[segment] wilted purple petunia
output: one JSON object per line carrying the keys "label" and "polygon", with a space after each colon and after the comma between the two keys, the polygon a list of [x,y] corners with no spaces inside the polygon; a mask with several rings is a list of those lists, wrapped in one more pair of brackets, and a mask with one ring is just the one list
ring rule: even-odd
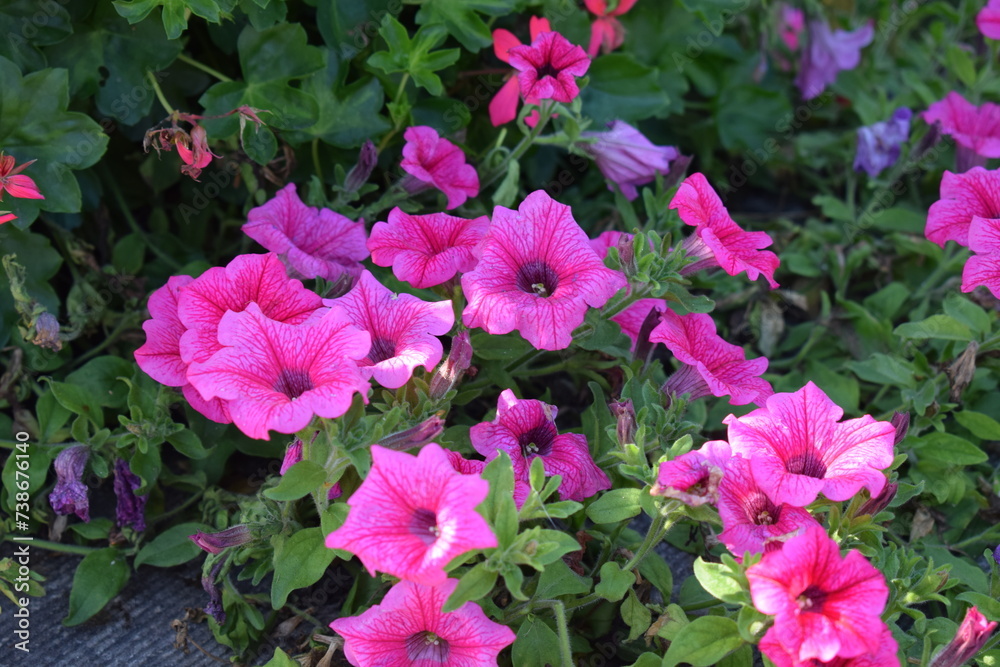
{"label": "wilted purple petunia", "polygon": [[808,27],[808,43],[804,51],[799,73],[795,82],[801,91],[804,99],[808,100],[819,96],[827,86],[833,83],[840,71],[853,69],[859,65],[861,49],[872,42],[874,35],[874,28],[871,22],[853,31],[838,30],[834,31],[822,20],[810,20]]}
{"label": "wilted purple petunia", "polygon": [[89,522],[89,503],[87,486],[81,481],[90,452],[89,448],[85,445],[76,445],[63,450],[55,459],[54,466],[57,476],[57,481],[49,497],[50,504],[57,515],[66,515],[75,513],[83,522]]}
{"label": "wilted purple petunia", "polygon": [[636,187],[653,181],[657,173],[666,174],[669,170],[671,161],[676,160],[679,154],[675,147],[655,145],[635,128],[620,120],[615,120],[608,124],[608,130],[603,132],[584,132],[581,136],[594,139],[596,141],[579,144],[579,148],[591,156],[606,179],[617,185],[630,201],[639,196]]}
{"label": "wilted purple petunia", "polygon": [[855,171],[866,171],[870,177],[874,178],[885,169],[894,165],[899,158],[902,145],[908,139],[912,112],[907,108],[901,108],[896,110],[889,120],[876,123],[872,125],[859,128],[857,132],[858,140],[856,154],[853,167]]}
{"label": "wilted purple petunia", "polygon": [[115,462],[114,475],[114,490],[117,498],[116,515],[116,522],[120,527],[130,526],[139,533],[146,529],[144,513],[149,494],[137,495],[133,492],[142,485],[142,480],[130,470],[129,463],[123,459],[119,459]]}

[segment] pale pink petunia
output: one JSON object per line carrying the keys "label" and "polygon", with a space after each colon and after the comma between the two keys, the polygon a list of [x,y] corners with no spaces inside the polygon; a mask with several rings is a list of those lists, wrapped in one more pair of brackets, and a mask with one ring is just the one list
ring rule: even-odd
{"label": "pale pink petunia", "polygon": [[[618,186],[627,199],[634,200],[638,195],[637,187],[654,181],[657,174],[664,175],[670,171],[670,163],[679,157],[679,152],[673,146],[656,146],[635,128],[621,120],[615,120],[608,124],[608,130],[601,132],[582,132],[581,137],[595,140],[590,142],[579,142],[578,147],[593,158],[598,167],[607,180]],[[612,189],[610,182],[607,188]]]}
{"label": "pale pink petunia", "polygon": [[881,623],[878,650],[849,658],[835,657],[831,661],[823,662],[816,659],[798,660],[777,638],[777,631],[773,625],[765,634],[761,640],[759,646],[760,651],[778,667],[899,667],[900,661],[897,655],[898,646],[889,627]]}
{"label": "pale pink petunia", "polygon": [[458,585],[458,579],[448,579],[434,586],[425,586],[406,581],[395,584],[380,602],[358,616],[339,618],[329,626],[345,639],[343,648],[346,659],[354,667],[385,667],[406,665],[413,667],[496,667],[498,654],[516,639],[512,630],[489,619],[478,604],[471,601],[448,613],[441,612],[445,602]]}
{"label": "pale pink petunia", "polygon": [[266,203],[250,210],[242,230],[268,250],[286,257],[295,278],[323,278],[334,283],[345,273],[355,278],[362,269],[360,262],[368,257],[364,221],[353,221],[330,209],[305,206],[297,194],[295,184],[288,184]]}
{"label": "pale pink petunia", "polygon": [[518,78],[521,96],[529,103],[536,104],[540,101],[549,99],[567,104],[573,101],[580,93],[576,78],[584,75],[590,67],[591,60],[582,48],[571,43],[558,32],[542,32],[535,37],[530,45],[516,46],[508,50],[510,64],[519,71]]}
{"label": "pale pink petunia", "polygon": [[889,422],[878,421],[869,415],[840,422],[843,412],[816,384],[809,382],[797,392],[775,394],[768,398],[765,406],[740,417],[730,415],[723,420],[729,427],[728,438],[734,452],[750,459],[755,479],[774,501],[803,507],[814,501],[820,493],[835,501],[848,500],[863,488],[867,488],[872,497],[879,495],[887,480],[881,471],[891,466],[896,428]]}
{"label": "pale pink petunia", "polygon": [[222,347],[205,362],[193,362],[188,371],[188,379],[206,399],[219,398],[226,400],[234,423],[251,438],[269,439],[268,430],[292,434],[307,426],[314,416],[333,418],[341,416],[350,407],[355,391],[366,399],[370,384],[363,378],[356,362],[369,351],[370,335],[356,328],[338,307],[307,324],[295,325],[269,319],[256,303],[251,303],[244,312],[226,312],[218,327],[218,341]]}
{"label": "pale pink petunia", "polygon": [[625,29],[616,17],[623,15],[633,7],[637,0],[620,0],[614,9],[609,10],[607,0],[585,0],[585,4],[589,11],[597,16],[591,27],[591,39],[586,53],[593,59],[601,51],[608,54],[622,45],[625,37]]}
{"label": "pale pink petunia", "polygon": [[[520,88],[516,71],[507,75],[507,80],[491,101],[489,105],[489,114],[493,125],[498,126],[514,120],[517,116],[517,109],[520,99]],[[509,49],[523,45],[519,39],[506,29],[493,30],[494,49],[496,56],[505,63],[510,63]],[[536,17],[530,17],[530,37],[533,41],[540,33],[550,31],[551,27],[547,19]]]}
{"label": "pale pink petunia", "polygon": [[989,0],[986,6],[979,11],[976,18],[977,27],[985,37],[996,40],[1000,40],[1000,0]]}
{"label": "pale pink petunia", "polygon": [[969,229],[974,217],[989,218],[1000,218],[1000,170],[987,170],[982,167],[975,167],[964,173],[943,172],[940,188],[940,199],[930,206],[924,235],[929,239],[943,248],[949,239],[963,246],[969,246]]}
{"label": "pale pink petunia", "polygon": [[446,209],[452,209],[462,205],[470,197],[475,197],[479,192],[479,177],[474,167],[466,163],[466,157],[463,150],[448,140],[441,137],[433,128],[425,126],[411,126],[404,133],[405,144],[402,152],[403,156],[400,166],[409,174],[422,183],[431,185],[442,191],[448,198]]}
{"label": "pale pink petunia", "polygon": [[569,207],[554,201],[543,191],[536,191],[527,196],[516,211],[499,206],[495,208],[490,228],[478,250],[480,261],[474,270],[462,276],[462,287],[468,301],[462,319],[468,328],[480,327],[492,334],[504,334],[516,329],[537,349],[554,350],[567,348],[572,340],[572,331],[583,322],[588,307],[601,307],[619,290],[628,285],[623,273],[606,268],[591,246],[589,239],[573,218]]}
{"label": "pale pink petunia", "polygon": [[497,457],[500,451],[506,452],[512,460],[515,478],[527,482],[532,462],[536,458],[541,458],[546,476],[562,475],[559,494],[562,499],[581,501],[611,487],[610,479],[596,464],[590,454],[586,436],[572,433],[559,434],[555,422],[558,408],[538,400],[518,400],[510,389],[505,389],[499,396],[496,418],[491,422],[482,422],[471,427],[470,436],[473,447],[489,461]]}
{"label": "pale pink petunia", "polygon": [[721,396],[730,395],[730,405],[743,405],[751,403],[762,405],[764,400],[773,393],[770,383],[760,377],[767,369],[768,359],[763,357],[747,360],[743,348],[729,343],[718,336],[715,323],[710,315],[694,313],[681,316],[668,308],[662,312],[660,322],[649,335],[650,342],[662,342],[684,366],[670,377],[664,387],[665,391],[676,394],[691,393],[691,401],[708,395]]}
{"label": "pale pink petunia", "polygon": [[737,455],[728,462],[718,488],[718,509],[723,528],[718,538],[736,557],[741,557],[747,552],[754,554],[768,552],[780,548],[783,541],[802,533],[805,529],[819,523],[805,509],[784,503],[774,503],[755,480],[749,460]]}
{"label": "pale pink petunia", "polygon": [[746,570],[752,601],[758,612],[774,616],[771,641],[778,643],[796,661],[818,660],[826,662],[836,658],[850,658],[879,651],[883,634],[872,631],[883,626],[880,617],[888,598],[888,588],[882,574],[855,549],[842,558],[839,548],[820,525],[807,528],[804,534],[787,541],[780,550],[766,553],[762,561]]}
{"label": "pale pink petunia", "polygon": [[422,447],[417,456],[372,445],[371,450],[373,463],[371,469],[359,488],[346,500],[350,508],[346,522],[326,537],[326,546],[333,549],[344,549],[358,556],[365,567],[374,576],[377,570],[422,585],[436,585],[448,580],[444,568],[454,557],[475,549],[484,549],[497,546],[496,538],[487,521],[473,509],[485,499],[489,491],[489,483],[477,476],[462,474],[454,469],[443,449],[434,442]]}
{"label": "pale pink petunia", "polygon": [[290,324],[299,324],[308,319],[322,304],[318,295],[304,288],[299,280],[289,278],[281,261],[274,253],[262,255],[239,255],[225,267],[213,267],[184,287],[178,299],[178,317],[188,330],[181,336],[180,349],[182,358],[186,363],[206,361],[215,352],[221,348],[217,338],[217,330],[220,321],[227,311],[241,312],[251,303],[256,303],[265,317]]}
{"label": "pale pink petunia", "polygon": [[377,222],[372,228],[368,244],[373,263],[380,266],[392,266],[395,277],[421,289],[443,284],[457,274],[471,271],[479,261],[474,251],[488,230],[490,220],[485,216],[467,219],[440,213],[417,215],[407,213],[395,207],[389,214],[387,222]]}
{"label": "pale pink petunia", "polygon": [[695,173],[684,180],[668,207],[676,210],[684,223],[695,227],[695,233],[683,241],[683,246],[689,255],[699,260],[685,267],[681,272],[683,276],[704,268],[719,266],[730,276],[746,271],[749,280],[756,280],[759,275],[763,275],[772,289],[779,287],[772,277],[779,264],[779,259],[773,252],[762,250],[772,244],[770,236],[764,232],[746,232],[732,219],[716,193],[703,174]]}
{"label": "pale pink petunia", "polygon": [[718,499],[718,488],[727,464],[732,457],[731,448],[726,441],[707,441],[700,448],[681,455],[674,459],[660,463],[656,482],[651,489],[651,494],[677,499],[691,506],[697,506],[707,503],[715,503]]}
{"label": "pale pink petunia", "polygon": [[988,102],[977,107],[967,100],[959,93],[952,91],[943,99],[930,105],[921,115],[927,124],[940,123],[942,133],[952,136],[958,144],[980,156],[988,158],[1000,157],[1000,105]]}
{"label": "pale pink petunia", "polygon": [[968,235],[969,247],[975,254],[966,261],[962,274],[963,280],[961,288],[963,292],[970,292],[980,285],[985,286],[996,296],[1000,297],[1000,218],[986,218],[974,216],[970,225]]}
{"label": "pale pink petunia", "polygon": [[407,383],[416,367],[421,365],[429,372],[439,363],[443,354],[442,344],[437,337],[448,333],[454,324],[454,313],[451,301],[426,302],[410,294],[396,295],[380,283],[366,269],[352,290],[340,298],[323,301],[327,305],[335,305],[343,308],[351,322],[371,335],[371,349],[359,362],[363,377],[372,378],[386,388],[398,388]]}
{"label": "pale pink petunia", "polygon": [[856,68],[860,62],[860,50],[871,43],[874,37],[874,26],[872,21],[853,31],[837,30],[833,32],[824,20],[810,20],[808,26],[808,42],[803,52],[799,73],[795,81],[801,92],[804,99],[808,100],[819,96],[827,87],[835,81],[839,72]]}

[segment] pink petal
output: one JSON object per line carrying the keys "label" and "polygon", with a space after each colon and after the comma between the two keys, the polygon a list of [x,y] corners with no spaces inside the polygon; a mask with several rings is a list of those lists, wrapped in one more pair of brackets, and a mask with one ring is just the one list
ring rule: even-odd
{"label": "pink petal", "polygon": [[492,124],[497,127],[513,120],[517,117],[517,108],[520,98],[520,89],[517,77],[512,75],[494,96],[489,105],[489,112]]}
{"label": "pink petal", "polygon": [[969,242],[969,229],[974,217],[991,218],[1000,218],[1000,170],[989,171],[981,167],[975,167],[964,173],[958,174],[945,171],[942,177],[940,189],[940,199],[930,206],[925,233],[927,238],[943,247],[948,240],[952,240],[965,247]]}

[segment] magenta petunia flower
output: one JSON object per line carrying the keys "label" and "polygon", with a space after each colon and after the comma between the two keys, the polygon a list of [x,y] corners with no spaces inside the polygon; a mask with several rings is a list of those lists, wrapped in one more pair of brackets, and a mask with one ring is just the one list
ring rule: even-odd
{"label": "magenta petunia flower", "polygon": [[511,389],[505,389],[499,396],[496,419],[492,422],[482,422],[471,427],[470,436],[473,447],[489,461],[497,457],[501,450],[506,452],[511,458],[516,479],[528,482],[530,467],[536,457],[541,458],[546,476],[561,475],[562,481],[559,490],[560,497],[567,500],[582,501],[602,490],[611,489],[610,479],[596,464],[590,454],[586,436],[572,433],[559,434],[555,424],[558,408],[540,401],[517,399]]}
{"label": "magenta petunia flower", "polygon": [[672,460],[660,463],[656,482],[651,489],[651,494],[677,499],[691,506],[697,506],[707,503],[715,503],[718,499],[718,488],[727,464],[732,457],[731,448],[726,441],[708,441],[698,449],[683,454]]}
{"label": "magenta petunia flower", "polygon": [[695,233],[684,241],[682,245],[689,254],[699,260],[683,268],[682,275],[686,275],[705,268],[719,266],[731,276],[746,271],[750,280],[756,280],[759,275],[763,275],[773,290],[779,286],[772,277],[779,264],[779,259],[773,252],[761,250],[773,244],[770,236],[764,232],[746,232],[732,219],[720,199],[703,174],[695,173],[684,180],[668,207],[676,210],[684,223],[695,227]]}
{"label": "magenta petunia flower", "polygon": [[373,263],[385,267],[392,266],[394,275],[400,280],[422,289],[442,284],[458,274],[472,270],[478,262],[474,250],[489,229],[489,219],[485,216],[469,219],[438,213],[423,215],[411,215],[395,207],[389,214],[387,222],[377,222],[372,229],[368,244]]}
{"label": "magenta petunia flower", "polygon": [[421,365],[429,372],[439,363],[443,354],[442,344],[437,337],[448,333],[454,323],[454,313],[451,301],[425,302],[410,294],[397,295],[382,285],[366,269],[352,291],[342,297],[323,301],[326,305],[342,307],[351,323],[371,334],[371,348],[359,362],[364,378],[373,378],[385,388],[398,388],[407,383],[416,367]]}
{"label": "magenta petunia flower", "polygon": [[873,497],[880,493],[887,480],[882,472],[893,462],[895,427],[889,422],[877,421],[869,415],[840,422],[844,411],[831,401],[819,387],[810,382],[797,392],[775,394],[767,399],[766,405],[741,417],[730,415],[723,420],[729,427],[728,438],[734,452],[750,459],[755,479],[774,501],[803,507],[814,501],[820,492],[833,501],[849,500],[864,486]]}
{"label": "magenta petunia flower", "polygon": [[772,501],[754,478],[750,462],[739,455],[729,461],[718,487],[718,510],[724,529],[719,535],[719,539],[736,557],[741,557],[746,553],[764,553],[780,548],[783,541],[801,533],[810,526],[819,525],[809,512],[802,508]]}
{"label": "magenta petunia flower", "polygon": [[455,557],[473,549],[483,549],[497,546],[496,538],[487,522],[474,508],[485,499],[489,491],[489,483],[477,476],[462,474],[454,469],[443,449],[434,442],[422,447],[417,456],[372,445],[371,450],[373,462],[371,470],[360,486],[347,501],[350,508],[346,522],[326,537],[326,546],[333,549],[344,549],[358,556],[370,574],[380,571],[423,585],[435,585],[448,580],[443,567]]}
{"label": "magenta petunia flower", "polygon": [[777,632],[773,626],[767,631],[761,640],[759,646],[760,651],[774,663],[776,667],[899,667],[898,646],[889,627],[882,623],[880,630],[878,649],[874,652],[866,653],[850,658],[836,657],[824,663],[816,659],[798,660],[776,637]]}
{"label": "magenta petunia flower", "polygon": [[621,23],[616,17],[623,15],[633,7],[637,0],[620,0],[615,8],[610,10],[606,0],[585,0],[585,4],[588,10],[597,16],[591,27],[591,39],[586,53],[592,58],[596,57],[599,51],[609,53],[622,45],[625,37],[625,30]]}
{"label": "magenta petunia flower", "polygon": [[762,561],[746,570],[752,601],[758,611],[775,617],[771,641],[778,643],[797,661],[816,659],[825,662],[837,657],[846,659],[879,651],[882,635],[872,630],[883,626],[880,617],[888,598],[888,588],[882,574],[855,549],[842,558],[838,546],[819,525],[808,527],[804,534],[787,541],[781,549],[765,554]]}
{"label": "magenta petunia flower", "polygon": [[615,120],[608,124],[608,130],[603,132],[583,132],[580,137],[597,139],[592,142],[579,142],[578,147],[592,157],[605,178],[618,186],[629,201],[639,196],[636,187],[654,181],[657,174],[666,175],[670,169],[670,162],[678,158],[679,154],[675,147],[655,145],[635,128],[620,120]]}
{"label": "magenta petunia flower", "polygon": [[256,303],[263,315],[270,319],[291,324],[299,324],[308,319],[323,303],[318,295],[304,288],[299,280],[288,278],[283,264],[274,253],[261,255],[239,255],[225,267],[213,267],[184,287],[178,298],[178,318],[188,329],[180,338],[180,352],[184,363],[205,362],[222,347],[218,339],[219,322],[228,311],[241,312],[251,303]]}
{"label": "magenta petunia flower", "polygon": [[222,347],[205,362],[192,362],[188,372],[189,380],[204,397],[226,399],[234,424],[252,438],[269,439],[268,430],[292,434],[308,425],[313,417],[336,418],[348,410],[356,391],[366,397],[371,385],[363,378],[356,362],[367,354],[371,344],[370,334],[354,327],[341,309],[335,308],[307,325],[293,325],[267,318],[256,303],[252,303],[242,312],[227,312],[219,323],[218,340]]}
{"label": "magenta petunia flower", "polygon": [[356,617],[338,618],[329,626],[345,639],[344,655],[354,667],[379,667],[395,665],[410,665],[414,667],[467,667],[496,665],[498,653],[517,638],[511,629],[489,619],[478,604],[471,601],[448,613],[441,612],[445,602],[458,585],[458,579],[448,579],[436,585],[426,586],[403,580],[390,589],[381,602]]}
{"label": "magenta petunia flower", "polygon": [[991,158],[1000,157],[1000,105],[987,102],[977,107],[967,100],[959,93],[952,91],[943,99],[930,105],[926,111],[922,112],[921,116],[927,124],[939,123],[942,133],[952,136],[959,145],[982,157]]}
{"label": "magenta petunia flower", "polygon": [[800,70],[795,82],[806,100],[817,97],[834,81],[840,71],[853,69],[859,65],[861,49],[871,43],[874,37],[874,27],[871,22],[853,31],[837,30],[833,32],[824,20],[810,20],[808,27],[808,43],[803,53]]}
{"label": "magenta petunia flower", "polygon": [[721,396],[730,395],[730,405],[743,405],[751,403],[762,405],[764,400],[774,392],[769,383],[759,376],[767,370],[768,360],[764,357],[747,360],[743,348],[729,343],[718,336],[715,323],[710,315],[694,313],[681,316],[668,308],[661,313],[661,321],[648,336],[651,342],[662,342],[684,366],[669,377],[664,387],[665,392],[679,395],[690,392],[692,401],[708,395]]}
{"label": "magenta petunia flower", "polygon": [[462,287],[468,302],[463,314],[463,321],[468,328],[480,327],[492,334],[504,334],[516,329],[537,349],[554,350],[567,348],[572,340],[572,331],[582,323],[588,306],[601,307],[620,289],[628,286],[624,275],[606,267],[590,246],[589,239],[573,218],[569,207],[554,201],[542,190],[527,196],[516,211],[496,206],[489,230],[478,250],[480,261],[474,270],[462,275]]}
{"label": "magenta petunia flower", "polygon": [[584,75],[590,67],[591,60],[582,48],[571,43],[558,32],[542,32],[533,38],[532,44],[513,47],[508,50],[509,62],[518,72],[518,78],[521,95],[529,104],[536,104],[540,101],[549,99],[563,103],[571,103],[580,93],[576,78]]}
{"label": "magenta petunia flower", "polygon": [[[453,468],[460,473],[468,475],[481,475],[486,465],[485,461],[465,459],[462,455],[457,452],[445,449],[445,452]],[[513,497],[515,501],[516,508],[520,510],[531,491],[530,483],[519,478],[515,478],[514,482]]]}
{"label": "magenta petunia flower", "polygon": [[285,257],[295,277],[308,278],[321,277],[334,283],[345,273],[354,278],[361,272],[361,261],[368,257],[364,221],[355,222],[332,210],[306,206],[297,195],[295,184],[288,184],[268,202],[249,211],[248,220],[241,228],[247,235],[269,250]]}
{"label": "magenta petunia flower", "polygon": [[468,197],[475,197],[479,192],[479,178],[474,167],[466,163],[466,157],[462,150],[451,142],[441,137],[433,128],[425,126],[414,126],[408,128],[404,133],[405,144],[402,152],[403,156],[400,166],[409,174],[421,182],[435,187],[444,192],[448,200],[446,208],[452,209],[462,205]]}
{"label": "magenta petunia flower", "polygon": [[[511,121],[517,117],[517,107],[520,100],[520,85],[515,72],[511,72],[507,77],[506,81],[490,102],[489,107],[489,113],[492,124],[496,127]],[[494,52],[499,59],[506,64],[510,62],[509,50],[522,45],[521,41],[509,31],[505,29],[498,29],[493,31]],[[536,17],[530,17],[530,36],[533,41],[540,33],[551,31],[551,26],[547,19]],[[533,113],[537,118],[537,110]],[[529,121],[528,125],[535,125]]]}
{"label": "magenta petunia flower", "polygon": [[979,11],[976,18],[977,27],[985,37],[996,40],[1000,39],[1000,0],[989,0],[986,6]]}
{"label": "magenta petunia flower", "polygon": [[969,246],[969,229],[974,217],[991,218],[1000,218],[1000,170],[987,170],[981,167],[975,167],[964,173],[952,173],[946,170],[942,177],[940,188],[940,199],[930,206],[925,232],[927,238],[943,248],[949,239],[963,246]]}
{"label": "magenta petunia flower", "polygon": [[980,285],[985,286],[1000,299],[1000,218],[986,218],[974,216],[969,227],[968,236],[969,247],[975,254],[966,261],[962,274],[963,280],[961,288],[963,292],[970,292]]}

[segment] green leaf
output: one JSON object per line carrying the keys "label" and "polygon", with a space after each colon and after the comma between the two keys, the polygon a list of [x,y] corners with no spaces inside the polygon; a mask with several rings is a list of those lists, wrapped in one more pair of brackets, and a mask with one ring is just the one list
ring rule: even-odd
{"label": "green leaf", "polygon": [[546,667],[550,665],[562,665],[562,660],[559,648],[559,637],[549,626],[536,616],[529,615],[519,628],[516,639],[512,648],[512,662],[519,667]]}
{"label": "green leaf", "polygon": [[[72,20],[66,9],[56,2],[43,4],[36,0],[9,0],[0,6],[0,34],[4,35],[4,39],[0,39],[0,56],[11,60],[23,71],[34,71],[43,69],[47,66],[45,57],[38,47],[58,44],[73,32]],[[37,19],[41,16],[45,16],[43,22]]]}
{"label": "green leaf", "polygon": [[511,160],[507,166],[507,172],[495,191],[492,198],[494,205],[508,207],[512,205],[516,198],[519,191],[520,181],[520,163],[516,160]]}
{"label": "green leaf", "polygon": [[82,623],[100,611],[113,598],[119,593],[129,579],[130,569],[124,553],[118,549],[109,547],[91,553],[84,557],[76,569],[70,594],[68,615],[62,622],[64,626],[70,627]]}
{"label": "green leaf", "polygon": [[99,397],[95,396],[80,386],[63,382],[49,381],[49,387],[58,402],[65,408],[75,414],[83,416],[98,428],[104,428],[104,419],[100,404],[96,401]]}
{"label": "green leaf", "polygon": [[651,613],[649,609],[639,601],[635,593],[634,589],[630,589],[626,598],[621,607],[620,613],[622,618],[630,629],[628,641],[633,641],[643,634],[650,627],[651,621]]}
{"label": "green leaf", "polygon": [[581,98],[587,113],[597,125],[618,119],[628,122],[636,122],[653,116],[665,109],[670,100],[659,84],[660,70],[639,63],[629,55],[622,53],[614,53],[595,59],[588,72],[589,84],[581,92]]}
{"label": "green leaf", "polygon": [[297,500],[315,491],[323,485],[327,476],[326,470],[315,462],[304,460],[297,463],[287,470],[276,487],[264,491],[264,496],[273,500],[282,501]]}
{"label": "green leaf", "polygon": [[[492,37],[489,27],[476,12],[480,12],[491,16],[502,16],[514,11],[514,0],[423,0],[421,7],[416,16],[417,23],[421,25],[430,24],[441,24],[469,51],[476,52],[492,44]],[[412,4],[415,0],[409,0]]]}
{"label": "green leaf", "polygon": [[565,562],[560,559],[548,564],[540,575],[534,598],[539,600],[555,598],[564,595],[570,595],[585,594],[589,592],[591,587],[591,580],[573,572]]}
{"label": "green leaf", "polygon": [[443,92],[443,84],[435,72],[442,70],[455,63],[461,54],[459,48],[430,52],[444,41],[447,32],[441,25],[426,25],[420,28],[411,41],[405,27],[389,14],[385,14],[379,32],[389,47],[389,51],[378,51],[368,58],[368,64],[388,74],[404,72],[410,74],[416,84],[424,88],[433,96],[440,96]]}
{"label": "green leaf", "polygon": [[280,648],[276,647],[272,658],[262,667],[301,667],[300,663],[294,660]]}
{"label": "green leaf", "polygon": [[944,465],[972,465],[988,461],[988,455],[970,441],[948,433],[931,432],[915,440],[914,445],[919,460]]}
{"label": "green leaf", "polygon": [[957,44],[949,44],[946,53],[946,60],[949,68],[960,80],[967,87],[974,87],[976,80],[976,68],[970,55]]}
{"label": "green leaf", "polygon": [[456,610],[467,602],[486,598],[492,591],[498,577],[498,572],[487,569],[486,563],[479,563],[472,568],[463,575],[455,589],[449,597],[441,610],[445,613]]}
{"label": "green leaf", "polygon": [[169,435],[165,438],[178,452],[191,459],[197,460],[204,458],[208,455],[208,451],[204,448],[200,439],[194,432],[188,429],[185,429]]}
{"label": "green leaf", "polygon": [[513,543],[518,531],[518,515],[515,503],[513,499],[513,488],[514,484],[512,463],[508,455],[503,451],[498,456],[486,466],[481,474],[482,478],[489,482],[490,492],[482,506],[483,515],[494,529],[498,542],[498,547],[503,548]]}
{"label": "green leaf", "polygon": [[274,577],[271,590],[271,601],[273,609],[279,609],[285,605],[288,596],[292,591],[312,585],[320,579],[334,558],[334,551],[325,547],[325,536],[321,527],[313,527],[300,530],[287,538],[280,535],[272,537],[271,542],[274,548]]}
{"label": "green leaf", "polygon": [[973,331],[980,335],[988,334],[991,330],[992,324],[990,315],[981,307],[972,302],[965,296],[950,291],[943,302],[944,313],[967,326]]}
{"label": "green leaf", "polygon": [[704,589],[713,596],[725,602],[736,603],[745,602],[747,595],[739,581],[727,574],[731,570],[723,564],[706,562],[700,557],[694,561],[693,567],[695,576]]}
{"label": "green leaf", "polygon": [[102,356],[91,360],[65,378],[67,382],[81,387],[91,394],[98,404],[104,407],[121,408],[126,404],[128,389],[128,385],[117,379],[121,377],[129,378],[133,375],[134,369],[133,364],[119,357],[111,356]]}
{"label": "green leaf", "polygon": [[605,492],[598,500],[588,506],[586,510],[587,516],[597,524],[616,523],[630,518],[637,515],[641,512],[640,499],[643,490],[632,488],[619,488]]}
{"label": "green leaf", "polygon": [[278,148],[277,141],[273,132],[266,126],[257,126],[253,123],[247,123],[242,132],[242,146],[247,155],[258,164],[265,165],[275,158]]}
{"label": "green leaf", "polygon": [[641,562],[639,568],[640,574],[649,581],[659,590],[664,600],[670,600],[673,590],[673,575],[669,565],[663,557],[654,552],[650,552]]}
{"label": "green leaf", "polygon": [[686,625],[671,642],[662,662],[662,667],[673,667],[681,663],[687,663],[695,667],[707,667],[716,663],[729,653],[744,645],[744,640],[740,637],[736,623],[732,619],[716,616],[703,616]]}
{"label": "green leaf", "polygon": [[134,566],[137,570],[143,564],[158,567],[171,567],[185,563],[199,556],[203,551],[189,537],[200,531],[205,532],[210,532],[214,529],[204,524],[191,522],[173,526],[160,534],[141,549],[135,558]]}
{"label": "green leaf", "polygon": [[600,572],[600,580],[594,590],[597,595],[609,601],[614,602],[620,601],[636,582],[635,575],[629,571],[623,571],[617,562],[609,561],[602,566]]}
{"label": "green leaf", "polygon": [[188,26],[188,16],[191,12],[211,23],[220,24],[223,18],[231,18],[228,9],[232,5],[227,2],[224,6],[220,6],[217,0],[134,0],[128,3],[121,0],[115,0],[114,5],[119,14],[128,20],[133,25],[142,21],[157,7],[162,6],[162,22],[168,38],[172,40],[178,39]]}
{"label": "green leaf", "polygon": [[142,479],[142,485],[135,492],[141,495],[149,492],[149,491],[158,478],[162,465],[160,454],[160,447],[155,445],[149,445],[144,453],[140,448],[133,455],[130,461],[130,470]]}
{"label": "green leaf", "polygon": [[868,359],[864,361],[849,361],[844,364],[863,380],[878,384],[890,384],[906,388],[915,388],[917,383],[915,377],[916,371],[913,364],[898,357],[879,353],[875,353]]}
{"label": "green leaf", "polygon": [[973,337],[969,327],[949,315],[939,314],[927,318],[919,322],[907,322],[896,327],[894,333],[904,338],[913,339],[925,339],[930,338],[947,340],[970,341]]}
{"label": "green leaf", "polygon": [[1000,422],[984,414],[967,410],[964,410],[959,412],[953,413],[956,420],[965,428],[977,437],[986,440],[1000,440]]}
{"label": "green leaf", "polygon": [[990,596],[974,592],[964,592],[955,597],[959,600],[968,602],[978,608],[989,621],[1000,621],[1000,602]]}

